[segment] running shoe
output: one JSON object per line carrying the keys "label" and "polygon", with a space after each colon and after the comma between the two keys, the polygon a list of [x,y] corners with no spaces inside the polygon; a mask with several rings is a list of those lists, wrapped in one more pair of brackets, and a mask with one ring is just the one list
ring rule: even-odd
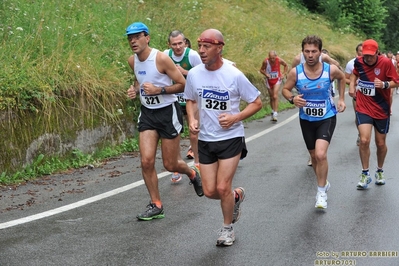
{"label": "running shoe", "polygon": [[240,187],[234,189],[234,195],[238,195],[238,200],[235,196],[235,202],[233,216],[232,222],[233,224],[237,222],[239,220],[241,213],[241,211],[240,204],[244,201],[245,197],[245,192],[244,188]]}
{"label": "running shoe", "polygon": [[316,197],[316,199],[315,208],[324,209],[328,208],[327,207],[327,193],[330,188],[330,183],[327,181],[325,192],[318,191]]}
{"label": "running shoe", "polygon": [[217,240],[216,246],[230,246],[234,243],[235,239],[235,236],[234,231],[232,227],[222,227],[218,235],[219,236]]}
{"label": "running shoe", "polygon": [[307,165],[310,166],[312,166],[312,159],[310,155]]}
{"label": "running shoe", "polygon": [[360,176],[360,180],[357,186],[357,189],[360,190],[366,189],[368,188],[368,184],[371,183],[372,179],[369,174],[365,174],[363,172]]}
{"label": "running shoe", "polygon": [[385,185],[385,183],[384,172],[380,171],[382,172],[377,171],[375,174],[376,181],[375,182],[376,185]]}
{"label": "running shoe", "polygon": [[186,158],[187,157],[189,159],[194,159],[194,154],[192,150],[191,146],[190,146],[187,152]]}
{"label": "running shoe", "polygon": [[163,207],[159,208],[153,203],[149,203],[146,207],[146,210],[142,213],[137,215],[136,218],[139,220],[144,220],[146,221],[154,219],[161,219],[165,217]]}
{"label": "running shoe", "polygon": [[180,180],[181,182],[182,176],[180,173],[176,172],[175,171],[172,175],[171,179],[172,183],[178,183]]}
{"label": "running shoe", "polygon": [[196,194],[200,197],[204,196],[203,190],[202,187],[202,183],[200,173],[198,169],[194,166],[195,167],[190,168],[194,170],[196,174],[194,178],[189,180],[191,181],[190,184],[193,184]]}
{"label": "running shoe", "polygon": [[277,114],[278,116],[277,112],[273,113],[272,116],[271,121],[275,122],[279,121],[277,119]]}

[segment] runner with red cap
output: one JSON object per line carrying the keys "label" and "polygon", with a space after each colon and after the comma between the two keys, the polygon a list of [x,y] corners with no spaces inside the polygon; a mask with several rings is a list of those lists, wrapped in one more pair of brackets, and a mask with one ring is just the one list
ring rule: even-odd
{"label": "runner with red cap", "polygon": [[363,52],[363,56],[356,58],[354,62],[354,68],[350,78],[350,82],[349,95],[356,98],[356,116],[359,134],[360,136],[359,151],[362,167],[362,171],[360,175],[360,180],[356,188],[360,190],[367,189],[372,180],[369,171],[370,145],[372,130],[374,127],[375,138],[375,142],[377,149],[377,169],[375,173],[375,184],[380,185],[384,185],[385,181],[383,169],[384,161],[387,153],[386,136],[389,130],[390,120],[390,108],[391,100],[390,93],[390,88],[397,86],[399,82],[399,77],[391,61],[387,58],[378,54],[378,43],[372,39],[368,39],[362,43]]}

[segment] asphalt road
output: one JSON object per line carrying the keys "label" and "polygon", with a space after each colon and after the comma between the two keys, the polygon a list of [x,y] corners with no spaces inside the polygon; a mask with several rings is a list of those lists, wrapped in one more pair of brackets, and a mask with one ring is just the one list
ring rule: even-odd
{"label": "asphalt road", "polygon": [[[143,184],[137,156],[125,156],[94,169],[81,169],[70,174],[56,175],[18,187],[1,191],[0,204],[0,265],[199,265],[343,265],[390,266],[399,265],[399,232],[398,227],[399,211],[398,182],[396,165],[399,161],[399,105],[394,101],[390,132],[388,136],[388,153],[384,167],[387,184],[383,186],[370,185],[369,190],[357,191],[356,187],[361,168],[356,141],[357,132],[354,123],[354,115],[351,102],[347,96],[347,110],[338,116],[338,122],[328,154],[330,190],[328,194],[328,210],[316,210],[314,206],[317,189],[313,169],[306,164],[308,156],[300,131],[296,108],[279,114],[279,121],[276,125],[269,121],[269,117],[246,124],[246,134],[249,153],[247,158],[240,162],[233,184],[246,188],[246,199],[242,205],[242,217],[235,226],[236,240],[234,246],[222,248],[215,246],[218,231],[222,224],[222,215],[218,201],[197,197],[187,178],[174,186],[170,181],[170,173],[165,173],[158,159],[159,185],[166,215],[164,219],[142,222],[136,220],[135,216],[144,209],[149,200],[146,188]],[[371,144],[370,166],[373,173],[376,166],[375,145]],[[399,95],[394,95],[395,101],[399,101]],[[183,149],[188,148],[185,141]]]}

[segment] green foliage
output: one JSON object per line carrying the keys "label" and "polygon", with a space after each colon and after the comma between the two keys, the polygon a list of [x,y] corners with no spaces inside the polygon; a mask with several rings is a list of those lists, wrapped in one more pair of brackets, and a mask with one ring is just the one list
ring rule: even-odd
{"label": "green foliage", "polygon": [[72,88],[79,93],[94,94],[111,87],[117,89],[126,87],[126,76],[123,74],[129,71],[125,63],[126,59],[124,55],[119,52],[123,49],[122,42],[123,26],[102,18],[113,17],[121,10],[120,6],[115,7],[110,3],[103,1],[88,2],[83,0],[69,1],[19,1],[3,0],[0,5],[1,14],[0,29],[0,50],[7,51],[0,53],[0,61],[8,67],[0,68],[0,111],[9,108],[16,108],[37,111],[46,101],[57,100],[61,91],[67,91]]}
{"label": "green foliage", "polygon": [[134,152],[138,151],[138,138],[132,138],[130,139],[126,139],[122,144],[115,146],[109,146],[96,151],[91,154],[87,154],[77,149],[73,150],[69,157],[63,158],[56,156],[45,156],[44,154],[40,154],[34,161],[34,162],[26,166],[21,170],[13,174],[9,174],[6,172],[2,172],[0,176],[0,185],[8,185],[23,182],[27,180],[36,178],[44,175],[48,175],[66,170],[72,168],[77,169],[89,165],[99,165],[102,160],[120,155],[123,153]]}
{"label": "green foliage", "polygon": [[303,0],[283,0],[284,4],[289,8],[293,10],[295,10],[299,12],[304,12],[304,14],[308,13],[308,10],[311,11],[304,2]]}
{"label": "green foliage", "polygon": [[399,40],[399,29],[398,25],[399,17],[399,0],[391,0],[389,1],[385,1],[384,4],[386,7],[388,12],[388,16],[386,17],[384,22],[387,26],[383,29],[383,37],[382,39],[385,46],[386,51],[391,51],[395,54],[399,49],[398,38]]}
{"label": "green foliage", "polygon": [[352,13],[344,13],[342,7],[342,0],[333,0],[329,1],[321,1],[320,3],[320,7],[319,7],[322,12],[329,20],[334,28],[339,29],[341,32],[346,33],[354,33],[358,31],[358,30],[352,27],[353,16]]}
{"label": "green foliage", "polygon": [[[317,10],[327,17],[331,22],[332,26],[339,29],[342,33],[359,33],[359,32],[367,38],[372,38],[378,41],[382,41],[386,25],[385,20],[388,15],[387,8],[384,0],[342,0],[318,1],[303,1],[306,2],[319,2],[316,4],[311,4],[311,10],[313,11]],[[384,45],[382,42],[381,44],[382,48]]]}
{"label": "green foliage", "polygon": [[121,145],[121,151],[124,152],[132,152],[137,151],[139,150],[139,146],[138,139],[136,138],[132,138],[124,141]]}
{"label": "green foliage", "polygon": [[[224,32],[229,42],[235,42],[235,45],[225,45],[225,55],[238,63],[240,69],[248,73],[253,71],[253,64],[263,46],[274,46],[283,47],[287,44],[292,45],[306,34],[302,29],[298,31],[284,17],[300,20],[308,31],[320,32],[320,28],[314,29],[305,24],[307,15],[303,9],[287,12],[272,0],[254,3],[238,0],[210,1],[158,1],[154,0],[138,1],[115,0],[111,2],[104,0],[92,1],[84,0],[62,1],[51,1],[3,0],[0,4],[0,51],[0,60],[6,67],[0,69],[0,110],[16,108],[38,112],[49,101],[59,101],[63,97],[71,95],[91,95],[101,98],[107,98],[109,93],[120,97],[125,95],[126,88],[131,81],[131,71],[126,62],[130,51],[123,35],[125,27],[133,21],[143,21],[149,26],[151,34],[151,45],[161,50],[166,47],[167,34],[173,29],[179,28],[193,41],[203,29],[216,26]],[[285,0],[280,1],[297,9],[301,6],[295,2]],[[206,10],[218,10],[222,13],[218,16],[214,16]],[[237,36],[237,29],[241,24],[245,20],[245,26]],[[270,6],[278,7],[277,12],[269,11]],[[263,17],[256,14],[267,14],[268,21],[264,21]],[[287,50],[294,53],[290,46]],[[176,15],[173,10],[180,10]],[[164,12],[170,15],[163,16]]]}
{"label": "green foliage", "polygon": [[382,1],[378,0],[363,0],[359,1],[347,0],[342,0],[342,6],[344,14],[353,14],[353,20],[352,22],[355,28],[361,30],[366,36],[366,38],[372,38],[376,40],[381,40],[382,34],[385,27],[384,21],[387,15],[386,7],[385,9]]}
{"label": "green foliage", "polygon": [[320,7],[322,1],[316,0],[304,0],[300,1],[302,2],[304,6],[310,10],[311,12],[315,12],[319,11]]}

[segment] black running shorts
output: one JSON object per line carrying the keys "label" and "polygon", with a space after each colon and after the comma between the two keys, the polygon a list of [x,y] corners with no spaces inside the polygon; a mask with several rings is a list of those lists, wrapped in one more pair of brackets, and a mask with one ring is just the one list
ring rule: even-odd
{"label": "black running shorts", "polygon": [[319,121],[311,121],[300,119],[300,124],[302,132],[303,137],[308,150],[315,150],[316,139],[321,139],[325,140],[330,143],[332,137],[335,129],[336,123],[336,116],[335,116]]}
{"label": "black running shorts", "polygon": [[138,121],[138,128],[139,132],[147,130],[156,130],[161,138],[173,139],[183,132],[183,117],[181,108],[177,102],[165,107],[157,109],[150,109],[142,105],[141,110]]}
{"label": "black running shorts", "polygon": [[244,137],[239,137],[235,138],[221,141],[210,142],[198,140],[199,163],[204,164],[211,164],[216,162],[220,159],[228,159],[233,157],[241,153],[240,159],[246,158],[247,152],[246,145]]}

